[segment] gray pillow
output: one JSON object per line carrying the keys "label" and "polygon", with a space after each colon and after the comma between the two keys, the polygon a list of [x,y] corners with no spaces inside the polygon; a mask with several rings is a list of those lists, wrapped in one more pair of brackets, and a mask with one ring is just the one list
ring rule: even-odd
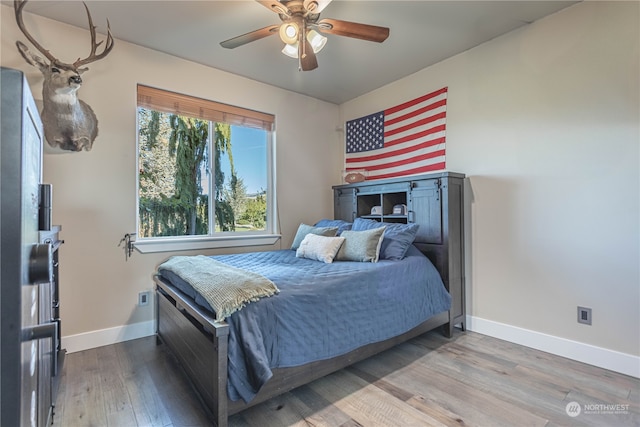
{"label": "gray pillow", "polygon": [[380,227],[375,229],[359,231],[353,231],[347,230],[343,231],[341,235],[345,240],[338,252],[335,259],[341,261],[376,262],[378,261],[384,234],[386,227]]}
{"label": "gray pillow", "polygon": [[291,248],[293,250],[297,250],[299,247],[302,241],[307,234],[312,234],[324,236],[329,237],[335,237],[338,231],[338,227],[316,227],[302,223],[301,223],[294,238]]}
{"label": "gray pillow", "polygon": [[380,253],[380,259],[396,260],[400,260],[404,258],[408,249],[412,244],[416,237],[419,228],[419,224],[412,223],[408,224],[396,223],[382,223],[368,219],[360,218],[355,218],[353,225],[352,230],[358,231],[377,228],[384,224],[387,227],[385,233]]}

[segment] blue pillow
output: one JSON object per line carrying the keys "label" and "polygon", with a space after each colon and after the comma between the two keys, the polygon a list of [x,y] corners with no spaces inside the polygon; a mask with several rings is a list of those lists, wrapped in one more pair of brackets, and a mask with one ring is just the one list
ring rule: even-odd
{"label": "blue pillow", "polygon": [[351,230],[353,223],[341,220],[322,219],[313,225],[316,227],[338,227],[337,236],[339,236],[342,232],[347,230]]}
{"label": "blue pillow", "polygon": [[292,250],[297,250],[304,238],[308,234],[312,234],[319,235],[327,237],[335,237],[338,230],[338,227],[316,227],[301,223],[299,226],[291,247]]}
{"label": "blue pillow", "polygon": [[356,218],[353,223],[352,230],[357,231],[368,230],[378,228],[384,225],[386,227],[380,252],[380,259],[395,260],[399,260],[404,258],[408,249],[412,244],[416,236],[419,229],[419,224],[383,223],[372,220],[360,218]]}

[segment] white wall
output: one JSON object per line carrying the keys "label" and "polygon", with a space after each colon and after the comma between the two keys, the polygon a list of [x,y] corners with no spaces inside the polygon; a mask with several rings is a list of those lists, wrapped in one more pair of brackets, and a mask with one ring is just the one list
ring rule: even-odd
{"label": "white wall", "polygon": [[[447,113],[447,169],[468,175],[466,223],[467,265],[467,303],[472,329],[525,337],[522,341],[543,339],[561,346],[604,349],[631,364],[632,374],[640,375],[640,250],[640,200],[639,2],[583,2],[340,106],[343,121],[384,109],[441,87],[449,86]],[[577,305],[593,308],[593,326],[577,324]]]}
{"label": "white wall", "polygon": [[[127,263],[118,242],[124,234],[136,231],[136,84],[139,83],[274,114],[276,118],[277,184],[282,241],[274,246],[253,247],[249,250],[279,249],[289,247],[299,222],[310,222],[333,215],[331,186],[340,182],[341,158],[340,135],[335,132],[338,122],[338,106],[173,57],[116,39],[114,50],[103,60],[90,65],[90,70],[82,75],[85,81],[79,96],[92,106],[99,119],[99,134],[91,152],[46,155],[44,161],[44,180],[53,184],[53,222],[62,225],[62,238],[66,241],[61,250],[61,311],[64,341],[71,351],[153,332],[153,305],[136,307],[138,292],[153,289],[152,275],[157,265],[173,253],[135,254]],[[89,37],[88,31],[25,13],[26,26],[60,59],[70,62],[86,54]],[[26,72],[36,98],[40,98],[42,78],[38,70],[28,65],[19,55],[15,46],[15,40],[27,41],[17,28],[12,8],[1,5],[1,66],[21,69]]]}

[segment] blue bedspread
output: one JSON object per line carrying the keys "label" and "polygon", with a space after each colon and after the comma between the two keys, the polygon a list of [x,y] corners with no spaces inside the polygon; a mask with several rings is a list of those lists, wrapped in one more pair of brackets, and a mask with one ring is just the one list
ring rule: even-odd
{"label": "blue bedspread", "polygon": [[[218,261],[258,273],[273,281],[280,290],[279,294],[250,304],[227,319],[230,326],[229,345],[228,394],[230,399],[250,401],[272,376],[271,368],[290,367],[341,355],[364,345],[384,340],[402,334],[434,315],[449,309],[451,300],[436,269],[421,252],[412,246],[402,261],[381,260],[377,263],[368,263],[339,261],[329,264],[302,258],[296,258],[294,250],[284,250],[213,256]],[[160,270],[160,274],[177,287],[196,299],[198,303],[210,309],[206,301],[193,293],[184,282],[169,272]]]}

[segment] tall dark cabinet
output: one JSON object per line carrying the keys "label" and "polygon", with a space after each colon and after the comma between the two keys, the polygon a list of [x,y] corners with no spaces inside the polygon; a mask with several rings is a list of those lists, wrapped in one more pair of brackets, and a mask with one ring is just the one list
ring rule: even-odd
{"label": "tall dark cabinet", "polygon": [[0,196],[0,269],[0,426],[46,426],[52,424],[57,381],[61,370],[64,352],[60,345],[60,328],[58,278],[58,249],[61,242],[58,236],[61,227],[50,226],[51,214],[50,204],[43,207],[41,195],[46,188],[50,196],[50,186],[42,183],[42,159],[43,129],[36,106],[23,72],[2,67],[1,71]]}
{"label": "tall dark cabinet", "polygon": [[464,239],[464,174],[449,172],[441,172],[403,178],[372,181],[334,186],[334,218],[352,222],[357,217],[371,219],[383,222],[414,223],[421,225],[414,244],[429,257],[441,274],[444,283],[452,298],[452,304],[448,335],[452,333],[453,325],[460,325],[464,330],[465,314]]}

